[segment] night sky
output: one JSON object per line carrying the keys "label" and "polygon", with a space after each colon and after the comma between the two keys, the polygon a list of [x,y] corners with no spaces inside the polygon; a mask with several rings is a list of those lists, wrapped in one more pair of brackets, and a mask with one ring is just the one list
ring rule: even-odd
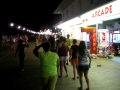
{"label": "night sky", "polygon": [[50,27],[55,23],[60,20],[61,16],[62,15],[53,15],[53,13],[54,11],[61,2],[63,0],[13,0],[15,1],[11,0],[5,0],[7,1],[3,0],[5,1],[0,1],[0,32],[5,32],[9,30],[10,29],[8,25],[9,25],[9,22],[13,22],[20,25],[25,26],[27,28],[37,31],[43,28]]}

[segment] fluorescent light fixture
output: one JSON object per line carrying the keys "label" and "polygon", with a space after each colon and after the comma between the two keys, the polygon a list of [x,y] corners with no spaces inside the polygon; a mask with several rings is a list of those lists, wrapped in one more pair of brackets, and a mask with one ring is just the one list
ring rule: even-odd
{"label": "fluorescent light fixture", "polygon": [[63,23],[58,25],[57,28],[66,28],[72,26],[77,25],[81,23],[81,19],[78,17],[76,17]]}

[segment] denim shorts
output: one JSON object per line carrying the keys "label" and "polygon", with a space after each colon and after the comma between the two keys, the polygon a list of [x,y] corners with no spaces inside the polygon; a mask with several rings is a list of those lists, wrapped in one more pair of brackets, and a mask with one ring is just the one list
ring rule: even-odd
{"label": "denim shorts", "polygon": [[89,70],[90,66],[91,65],[78,65],[78,70],[82,71],[81,70],[83,71],[88,70]]}

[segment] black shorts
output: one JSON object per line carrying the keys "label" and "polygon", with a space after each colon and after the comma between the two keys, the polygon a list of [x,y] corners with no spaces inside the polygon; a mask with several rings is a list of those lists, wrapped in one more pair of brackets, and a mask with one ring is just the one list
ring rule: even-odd
{"label": "black shorts", "polygon": [[91,65],[78,65],[78,70],[80,71],[83,70],[81,71],[89,70],[90,66]]}

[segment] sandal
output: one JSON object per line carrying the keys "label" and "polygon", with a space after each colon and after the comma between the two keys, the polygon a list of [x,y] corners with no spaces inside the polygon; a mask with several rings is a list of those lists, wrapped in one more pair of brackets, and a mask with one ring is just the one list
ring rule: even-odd
{"label": "sandal", "polygon": [[57,77],[62,78],[61,74],[60,76]]}
{"label": "sandal", "polygon": [[86,90],[89,90],[89,88],[86,88]]}
{"label": "sandal", "polygon": [[68,77],[68,73],[67,75],[64,77]]}
{"label": "sandal", "polygon": [[77,78],[73,77],[72,80],[75,80]]}
{"label": "sandal", "polygon": [[82,90],[82,87],[79,87],[78,90]]}

